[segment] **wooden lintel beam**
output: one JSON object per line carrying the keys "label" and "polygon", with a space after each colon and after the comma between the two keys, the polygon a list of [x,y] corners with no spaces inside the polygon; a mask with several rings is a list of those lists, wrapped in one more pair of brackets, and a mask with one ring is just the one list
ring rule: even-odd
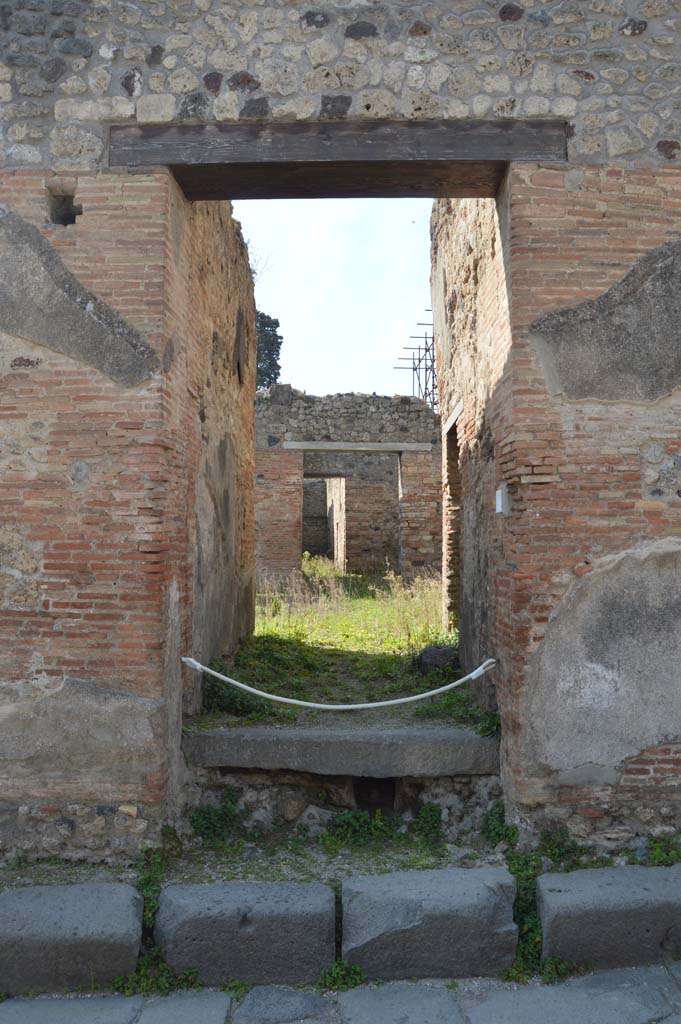
{"label": "wooden lintel beam", "polygon": [[558,120],[472,120],[411,121],[396,122],[382,121],[274,122],[267,124],[250,122],[155,126],[113,126],[110,130],[109,162],[111,166],[141,167],[159,165],[298,163],[464,161],[562,161],[566,159],[566,122]]}
{"label": "wooden lintel beam", "polygon": [[266,124],[249,122],[154,126],[114,126],[110,129],[109,166],[136,169],[169,166],[189,199],[426,195],[435,196],[493,196],[508,162],[538,162],[561,163],[567,159],[567,132],[564,120],[505,120],[379,121],[277,122]]}

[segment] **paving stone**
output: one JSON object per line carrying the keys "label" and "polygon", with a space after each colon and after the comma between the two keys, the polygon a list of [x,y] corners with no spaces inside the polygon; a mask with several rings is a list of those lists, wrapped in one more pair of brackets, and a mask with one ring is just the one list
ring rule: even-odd
{"label": "paving stone", "polygon": [[369,978],[384,979],[494,975],[512,963],[517,940],[517,927],[513,920],[514,880],[505,869],[498,868],[454,869],[407,872],[351,878],[343,883],[343,956],[350,962],[361,966]]}
{"label": "paving stone", "polygon": [[290,1024],[301,1021],[311,1024],[315,1022],[330,1022],[334,1019],[332,1002],[317,993],[297,990],[280,986],[259,986],[249,992],[235,1013],[233,1024]]}
{"label": "paving stone", "polygon": [[139,952],[142,932],[142,898],[132,886],[118,883],[28,887],[0,892],[0,990],[12,995],[28,992],[52,992],[92,985],[107,987],[118,976],[134,971]]}
{"label": "paving stone", "polygon": [[224,1024],[228,1020],[231,1007],[231,999],[227,994],[216,992],[185,992],[162,998],[147,1001],[136,1024]]}
{"label": "paving stone", "polygon": [[338,998],[342,1024],[465,1024],[465,1019],[459,1007],[454,993],[444,988],[429,988],[423,985],[403,983],[394,983],[376,988],[361,988],[341,994]]}
{"label": "paving stone", "polygon": [[79,998],[40,998],[31,1000],[15,999],[0,1004],[0,1024],[136,1024],[143,1005],[142,998],[127,998],[115,997]]}
{"label": "paving stone", "polygon": [[669,1015],[679,1008],[679,991],[663,967],[655,967],[617,970],[571,980],[560,985],[519,987],[514,990],[497,990],[482,996],[478,1001],[461,993],[459,999],[469,1024],[651,1024],[662,1019],[668,1024],[675,1019]]}
{"label": "paving stone", "polygon": [[206,767],[250,768],[303,771],[321,775],[349,775],[367,777],[432,777],[468,774],[496,774],[499,769],[498,743],[494,738],[479,736],[470,730],[449,726],[410,726],[391,728],[381,727],[278,727],[222,728],[188,731],[183,738],[183,750],[190,763]]}
{"label": "paving stone", "polygon": [[596,968],[634,966],[661,960],[665,952],[681,952],[681,866],[656,868],[627,866],[614,868],[599,868],[560,874],[556,873],[539,876],[537,888],[543,935],[543,957],[556,956],[568,961],[586,964]]}
{"label": "paving stone", "polygon": [[335,898],[331,889],[321,884],[265,883],[244,883],[239,882],[199,885],[170,885],[162,891],[154,936],[172,967],[178,971],[197,969],[204,984],[218,985],[232,976],[249,984],[285,983],[302,984],[315,982],[323,968],[333,963],[335,947]]}

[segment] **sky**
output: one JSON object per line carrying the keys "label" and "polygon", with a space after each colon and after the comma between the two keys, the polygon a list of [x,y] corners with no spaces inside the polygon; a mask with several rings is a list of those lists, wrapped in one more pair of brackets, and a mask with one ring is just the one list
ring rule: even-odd
{"label": "sky", "polygon": [[405,345],[418,344],[408,336],[425,332],[417,323],[431,323],[429,279],[430,265],[429,219],[432,203],[430,199],[275,200],[235,201],[235,217],[240,220],[256,273],[255,293],[257,309],[281,321],[279,333],[283,335],[281,381],[313,395],[349,391],[392,395],[412,393],[412,373],[394,369]]}

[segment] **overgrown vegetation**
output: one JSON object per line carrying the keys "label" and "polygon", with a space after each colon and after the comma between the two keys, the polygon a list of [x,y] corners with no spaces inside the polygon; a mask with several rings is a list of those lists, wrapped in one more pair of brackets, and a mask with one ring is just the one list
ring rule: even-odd
{"label": "overgrown vegetation", "polygon": [[630,854],[628,860],[633,864],[644,864],[648,866],[672,866],[681,862],[681,834],[675,833],[649,838],[646,857],[641,857]]}
{"label": "overgrown vegetation", "polygon": [[498,801],[492,805],[483,818],[482,831],[484,838],[494,847],[504,843],[507,864],[516,881],[516,895],[514,907],[514,918],[520,931],[514,964],[504,975],[505,980],[524,983],[538,974],[545,983],[549,984],[586,970],[586,966],[568,963],[557,957],[541,960],[542,940],[541,924],[537,908],[536,882],[539,875],[546,870],[569,871],[581,868],[603,866],[609,862],[608,858],[597,857],[573,838],[563,824],[556,824],[542,830],[536,851],[524,851],[517,849],[519,834],[516,826],[506,822],[502,802]]}
{"label": "overgrown vegetation", "polygon": [[219,850],[232,838],[235,828],[239,821],[240,815],[237,806],[237,793],[232,787],[226,787],[222,792],[219,804],[202,804],[195,808],[190,815],[190,822],[196,834],[201,838],[203,846],[208,849]]}
{"label": "overgrown vegetation", "polygon": [[[455,670],[441,670],[422,677],[415,663],[415,656],[427,643],[457,644],[457,633],[443,633],[441,626],[441,582],[434,574],[408,583],[391,572],[370,576],[340,573],[329,559],[304,557],[301,571],[282,581],[263,581],[258,592],[255,634],[244,642],[233,663],[220,658],[210,666],[217,671],[262,689],[294,698],[316,702],[368,702],[389,699],[432,689],[458,678]],[[222,714],[253,722],[269,719],[294,719],[302,713],[271,703],[206,675],[204,679],[204,711],[208,714]],[[466,685],[441,699],[419,706],[419,715],[448,719],[490,736],[498,730],[498,716],[475,705],[474,689]]]}
{"label": "overgrown vegetation", "polygon": [[178,975],[172,969],[164,960],[159,949],[152,948],[142,954],[133,973],[126,977],[119,977],[115,979],[112,986],[114,991],[125,996],[134,996],[167,995],[178,990],[201,988],[197,971],[191,970]]}
{"label": "overgrown vegetation", "polygon": [[136,886],[143,899],[143,922],[145,929],[152,930],[155,916],[158,910],[162,883],[165,872],[164,853],[158,849],[149,849],[142,852],[139,857],[137,863],[138,876]]}
{"label": "overgrown vegetation", "polygon": [[318,987],[323,991],[347,991],[365,983],[367,979],[362,969],[357,965],[352,965],[341,959],[337,959],[332,967],[324,969],[319,978]]}
{"label": "overgrown vegetation", "polygon": [[334,852],[343,847],[347,846],[351,847],[366,846],[377,840],[384,840],[394,838],[397,834],[400,823],[400,819],[392,815],[385,815],[378,809],[372,817],[367,810],[350,810],[339,814],[331,821],[327,831],[321,835],[322,846],[329,852]]}
{"label": "overgrown vegetation", "polygon": [[440,805],[433,803],[424,803],[419,811],[413,826],[413,833],[426,845],[436,847],[444,841],[444,835],[442,827],[442,811]]}

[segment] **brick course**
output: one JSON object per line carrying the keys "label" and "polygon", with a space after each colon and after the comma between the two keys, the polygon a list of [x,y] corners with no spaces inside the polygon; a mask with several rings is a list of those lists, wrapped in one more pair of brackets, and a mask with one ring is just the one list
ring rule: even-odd
{"label": "brick course", "polygon": [[[40,229],[81,282],[125,316],[155,348],[165,368],[139,386],[124,388],[96,369],[44,346],[40,341],[3,335],[1,350],[3,444],[0,453],[0,533],[3,555],[0,576],[0,695],[23,750],[11,748],[1,786],[7,803],[49,802],[48,823],[32,823],[36,845],[58,850],[50,818],[65,800],[79,806],[91,832],[69,835],[70,846],[106,850],[132,849],[149,822],[155,829],[162,814],[178,809],[181,799],[181,653],[210,657],[250,629],[253,611],[252,453],[255,331],[251,278],[245,249],[230,219],[229,204],[188,206],[168,175],[83,175],[71,181],[84,211],[70,227],[48,224],[46,184],[55,184],[52,174],[19,172],[0,175],[0,201]],[[196,517],[203,489],[233,492],[230,554],[199,574]],[[115,807],[121,802],[141,805],[134,828],[113,839],[105,817],[103,829],[92,825],[90,803]],[[222,571],[226,561],[237,588],[227,592],[220,577],[221,626],[208,633],[201,626],[212,603],[211,572]],[[243,321],[240,386],[232,359],[238,306]],[[10,808],[9,842],[30,843]],[[76,715],[82,693],[81,720],[66,728],[56,724],[71,704]],[[197,706],[196,679],[187,677],[187,707]],[[53,762],[54,733],[61,729],[59,764]],[[215,451],[229,439],[230,447],[218,465]],[[225,352],[214,352],[214,332],[219,331]],[[114,728],[108,716],[123,715]],[[232,398],[229,417],[221,412]]]}
{"label": "brick course", "polygon": [[[565,816],[576,833],[586,834],[594,828],[614,836],[659,822],[678,825],[679,777],[674,759],[658,754],[666,745],[652,747],[655,773],[636,755],[637,739],[650,733],[675,741],[681,733],[681,708],[661,682],[657,724],[641,678],[639,697],[622,647],[621,685],[611,713],[599,718],[607,679],[584,665],[583,637],[566,616],[589,596],[614,559],[631,552],[634,567],[654,558],[673,559],[681,522],[681,506],[674,488],[674,455],[677,450],[679,403],[676,393],[651,404],[624,393],[609,400],[568,401],[548,375],[545,352],[535,339],[545,313],[603,295],[643,258],[679,234],[679,173],[629,173],[616,169],[514,167],[496,205],[486,202],[438,203],[435,218],[436,268],[445,269],[447,284],[439,296],[438,349],[443,385],[443,420],[460,399],[464,408],[458,427],[464,499],[463,586],[466,590],[467,530],[479,555],[484,551],[489,619],[461,610],[466,630],[477,630],[499,662],[495,688],[503,724],[506,798],[518,811]],[[593,744],[601,764],[582,767],[584,784],[571,785],[570,746],[576,753],[588,742],[592,719],[600,724]],[[611,591],[623,609],[602,636],[610,644],[622,616],[634,615],[627,627],[635,649],[637,626],[647,611],[628,612],[647,597]],[[563,660],[570,645],[560,622],[570,624],[573,649],[560,698],[554,690],[549,666],[559,635]],[[495,262],[508,312],[503,323],[491,321],[485,283]],[[489,423],[491,474],[466,472],[479,458],[480,423]],[[668,632],[653,670],[658,679],[672,669],[677,640]],[[484,510],[494,508],[494,490],[504,483],[509,490],[510,516],[488,516]],[[633,757],[610,762],[607,751],[621,732]],[[454,331],[466,309],[478,312],[469,331]],[[466,504],[476,509],[475,519],[466,524]],[[642,316],[632,297],[629,319]],[[479,346],[470,357],[467,338]],[[465,276],[474,260],[476,278]],[[648,320],[649,330],[664,330]]]}

